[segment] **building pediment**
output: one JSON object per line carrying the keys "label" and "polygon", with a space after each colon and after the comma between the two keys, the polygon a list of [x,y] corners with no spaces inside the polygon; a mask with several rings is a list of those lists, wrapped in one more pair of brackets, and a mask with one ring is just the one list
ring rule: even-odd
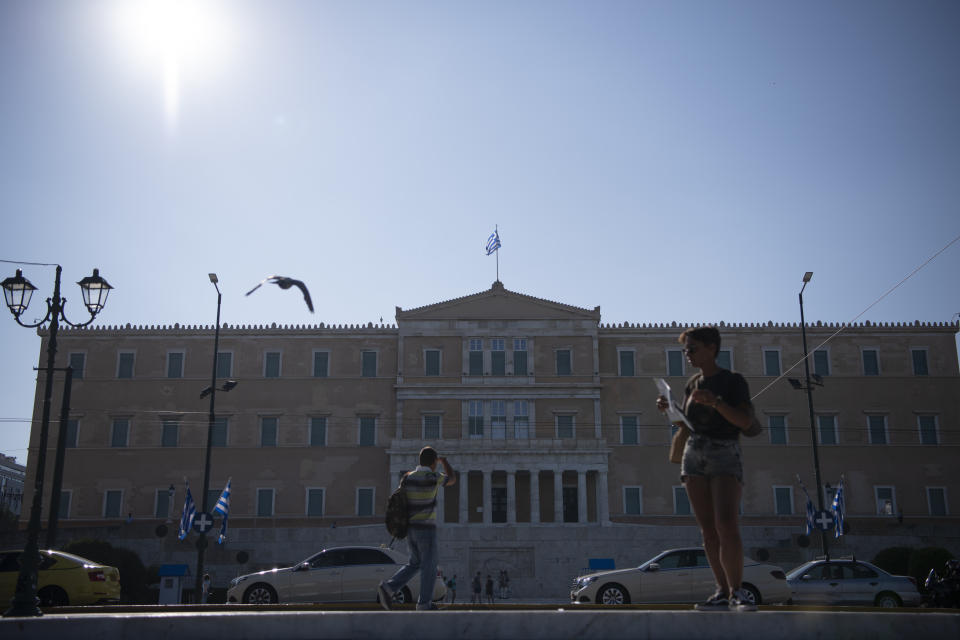
{"label": "building pediment", "polygon": [[539,298],[507,290],[500,281],[496,281],[489,290],[458,298],[408,310],[396,307],[396,317],[398,324],[404,321],[457,320],[589,320],[599,324],[600,316],[600,306],[591,310]]}

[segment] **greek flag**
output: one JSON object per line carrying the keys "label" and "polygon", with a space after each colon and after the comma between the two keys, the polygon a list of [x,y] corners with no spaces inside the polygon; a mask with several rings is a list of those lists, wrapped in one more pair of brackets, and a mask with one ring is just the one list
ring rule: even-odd
{"label": "greek flag", "polygon": [[191,530],[196,513],[196,507],[189,488],[189,483],[186,483],[186,495],[179,530],[179,540],[184,540]]}
{"label": "greek flag", "polygon": [[486,245],[486,255],[490,255],[499,249],[501,245],[497,229],[495,232],[489,236]]}
{"label": "greek flag", "polygon": [[218,537],[218,544],[222,544],[226,539],[228,517],[230,506],[230,499],[232,478],[230,478],[227,483],[214,509],[214,513],[217,513],[223,516]]}
{"label": "greek flag", "polygon": [[805,486],[797,474],[797,480],[806,497],[806,528],[805,535],[809,536],[812,530],[816,528],[815,522],[816,510]]}
{"label": "greek flag", "polygon": [[843,493],[843,474],[838,485],[837,490],[832,503],[832,510],[834,513],[836,522],[835,537],[843,536],[844,523],[845,501]]}

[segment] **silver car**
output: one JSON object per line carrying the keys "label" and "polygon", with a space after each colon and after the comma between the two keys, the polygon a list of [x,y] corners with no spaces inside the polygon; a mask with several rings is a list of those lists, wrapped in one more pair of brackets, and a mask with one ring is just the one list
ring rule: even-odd
{"label": "silver car", "polygon": [[[388,548],[355,546],[326,549],[291,567],[279,568],[241,576],[231,581],[227,594],[227,601],[232,603],[265,604],[300,602],[378,602],[377,588],[380,582],[389,578],[408,560],[407,554]],[[419,577],[414,577],[406,586],[395,594],[394,601],[400,604],[414,602],[419,598]],[[447,592],[442,580],[436,579],[432,601],[442,600]]]}
{"label": "silver car", "polygon": [[915,579],[911,577],[892,575],[872,564],[854,559],[819,559],[804,564],[787,573],[787,581],[791,589],[793,602],[797,604],[842,605],[863,605],[889,608],[903,606],[917,606],[922,602]]}
{"label": "silver car", "polygon": [[[694,603],[703,601],[716,589],[716,583],[704,550],[698,547],[667,550],[637,567],[586,574],[575,579],[570,596],[573,603],[621,604],[640,603]],[[755,604],[785,603],[791,597],[782,568],[773,565],[760,563],[744,557],[743,587]]]}

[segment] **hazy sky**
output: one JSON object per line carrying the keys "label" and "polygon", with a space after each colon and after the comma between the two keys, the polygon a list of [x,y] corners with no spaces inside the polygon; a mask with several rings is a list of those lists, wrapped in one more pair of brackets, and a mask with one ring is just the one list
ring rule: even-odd
{"label": "hazy sky", "polygon": [[[0,259],[62,264],[70,319],[86,320],[76,283],[96,266],[115,288],[98,324],[213,324],[217,297],[206,273],[220,276],[224,323],[393,323],[394,312],[488,289],[495,278],[495,259],[482,249],[495,224],[501,232],[500,279],[511,290],[588,308],[600,305],[604,322],[798,322],[801,275],[815,271],[804,295],[808,320],[848,321],[960,234],[960,4],[953,2],[488,1],[388,2],[259,1],[195,2],[5,0],[0,3],[0,211],[4,227]],[[1,312],[0,451],[24,461],[41,340]],[[950,322],[960,310],[958,241],[860,320]],[[244,291],[271,272],[299,277],[308,283],[317,309],[311,316],[297,295],[271,288],[243,298]],[[53,268],[24,266],[24,273],[39,289],[25,319],[39,318],[53,287]],[[4,278],[17,266],[0,264]]]}

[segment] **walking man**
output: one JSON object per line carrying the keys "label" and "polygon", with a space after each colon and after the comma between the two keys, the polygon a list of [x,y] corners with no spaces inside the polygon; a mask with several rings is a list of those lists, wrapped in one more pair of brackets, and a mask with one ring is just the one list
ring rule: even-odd
{"label": "walking man", "polygon": [[471,603],[481,604],[481,593],[482,589],[481,578],[481,573],[478,571],[473,579],[472,584],[472,598]]}
{"label": "walking man", "polygon": [[[419,466],[405,475],[401,483],[405,490],[407,499],[409,524],[407,538],[410,555],[408,563],[402,567],[389,579],[380,583],[378,593],[381,605],[388,610],[392,607],[394,594],[404,586],[416,573],[420,573],[420,591],[416,610],[428,610],[436,608],[432,601],[438,561],[436,522],[436,511],[437,493],[440,487],[455,485],[457,477],[455,472],[444,457],[440,457],[432,447],[426,446],[419,453]],[[444,466],[443,474],[435,470],[438,462]]]}

